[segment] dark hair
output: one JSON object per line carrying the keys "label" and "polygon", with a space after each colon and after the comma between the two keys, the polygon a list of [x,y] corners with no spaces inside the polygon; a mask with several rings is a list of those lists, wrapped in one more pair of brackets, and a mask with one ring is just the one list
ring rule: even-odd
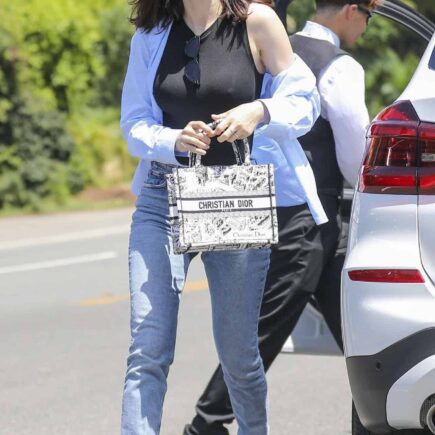
{"label": "dark hair", "polygon": [[[173,20],[180,20],[184,13],[184,7],[183,0],[130,0],[129,4],[133,6],[132,14],[129,21],[138,28],[142,28],[146,31],[150,31],[154,27],[159,24],[166,26]],[[261,3],[273,7],[273,0],[220,0],[223,8],[222,16],[232,19],[234,22],[247,20],[249,3]]]}
{"label": "dark hair", "polygon": [[376,8],[381,2],[381,0],[316,0],[316,5],[317,9],[334,8],[341,8],[347,4],[358,4],[366,6],[372,9]]}

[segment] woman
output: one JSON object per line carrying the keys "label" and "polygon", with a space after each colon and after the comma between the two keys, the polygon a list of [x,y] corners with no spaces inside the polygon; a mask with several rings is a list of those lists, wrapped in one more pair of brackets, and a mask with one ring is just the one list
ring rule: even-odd
{"label": "woman", "polygon": [[[314,78],[304,63],[293,55],[285,30],[270,6],[271,1],[223,0],[135,0],[132,22],[138,27],[132,41],[129,65],[123,89],[121,125],[131,153],[141,159],[133,181],[133,190],[138,196],[130,236],[131,343],[123,399],[122,434],[159,434],[168,369],[173,360],[179,300],[191,256],[173,254],[170,239],[167,193],[165,176],[176,165],[186,164],[187,152],[201,154],[203,164],[235,164],[235,159],[229,141],[248,137],[258,163],[273,162],[276,167],[277,202],[286,205],[307,201],[318,224],[326,220],[315,192],[314,178],[296,137],[310,130],[319,110]],[[264,372],[258,350],[257,333],[259,310],[269,258],[269,249],[249,249],[236,251],[207,252],[202,255],[211,294],[214,338],[241,435],[262,435],[268,433],[266,402],[267,390]],[[221,121],[214,130],[207,125],[212,119]]]}

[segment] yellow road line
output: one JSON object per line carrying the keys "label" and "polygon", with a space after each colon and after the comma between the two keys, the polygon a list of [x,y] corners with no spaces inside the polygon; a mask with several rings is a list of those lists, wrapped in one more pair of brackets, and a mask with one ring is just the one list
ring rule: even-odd
{"label": "yellow road line", "polygon": [[[98,298],[86,299],[80,301],[79,306],[89,306],[104,305],[116,303],[124,301],[129,300],[129,294],[115,295],[108,293]],[[205,290],[208,288],[207,280],[198,280],[196,281],[190,281],[186,283],[182,293],[188,293]]]}
{"label": "yellow road line", "polygon": [[82,306],[91,306],[100,305],[111,304],[127,300],[129,299],[129,295],[125,294],[126,295],[118,295],[106,294],[98,298],[91,299],[87,299],[80,301],[79,305]]}

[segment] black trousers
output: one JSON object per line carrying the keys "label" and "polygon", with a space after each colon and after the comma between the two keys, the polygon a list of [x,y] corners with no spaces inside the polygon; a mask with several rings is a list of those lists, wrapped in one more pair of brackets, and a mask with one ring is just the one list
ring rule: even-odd
{"label": "black trousers", "polygon": [[[279,244],[272,249],[270,266],[261,307],[259,325],[259,347],[265,369],[269,368],[280,352],[284,343],[293,330],[306,305],[314,295],[318,306],[325,318],[338,344],[342,348],[340,312],[340,276],[343,265],[346,246],[339,213],[339,199],[333,196],[321,195],[322,204],[329,219],[328,223],[320,226],[316,225],[306,205],[286,208],[278,208]],[[229,433],[222,424],[231,423],[234,418],[228,393],[220,365],[214,373],[205,390],[195,406],[197,414],[191,424],[185,427],[183,435],[224,435]],[[338,249],[340,239],[343,239]]]}

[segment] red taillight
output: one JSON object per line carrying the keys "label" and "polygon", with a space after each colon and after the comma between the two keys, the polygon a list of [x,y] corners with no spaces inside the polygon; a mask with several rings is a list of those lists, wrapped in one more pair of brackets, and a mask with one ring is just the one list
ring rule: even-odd
{"label": "red taillight", "polygon": [[435,194],[435,124],[425,123],[421,123],[419,130],[419,140],[421,148],[421,156],[419,172],[419,193],[424,194]]}
{"label": "red taillight", "polygon": [[397,169],[396,167],[368,166],[364,165],[361,174],[359,190],[363,192],[370,193],[406,194],[417,194],[416,177],[416,168],[414,167]]}
{"label": "red taillight", "polygon": [[435,194],[435,124],[420,122],[419,118],[412,105],[409,101],[403,101],[394,104],[380,113],[370,128],[368,135],[368,150],[360,173],[359,191],[369,193],[408,194]]}
{"label": "red taillight", "polygon": [[412,105],[409,101],[399,101],[380,112],[376,119],[383,121],[407,121],[411,120],[418,121],[419,119]]}
{"label": "red taillight", "polygon": [[409,269],[365,269],[363,270],[357,270],[349,271],[348,274],[352,281],[374,282],[387,283],[425,283],[424,278],[419,270]]}

